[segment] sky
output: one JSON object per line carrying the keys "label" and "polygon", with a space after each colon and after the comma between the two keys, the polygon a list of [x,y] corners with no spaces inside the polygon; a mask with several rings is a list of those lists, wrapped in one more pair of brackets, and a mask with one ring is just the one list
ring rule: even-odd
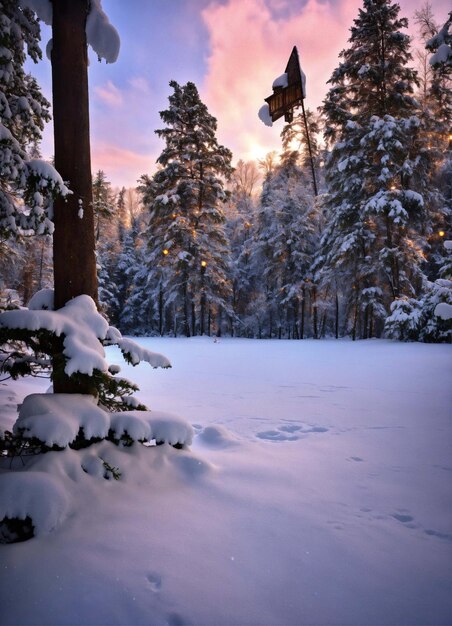
{"label": "sky", "polygon": [[[350,29],[363,0],[103,0],[102,6],[121,37],[121,50],[115,64],[100,63],[91,50],[89,71],[92,172],[102,169],[113,186],[134,187],[142,174],[152,175],[164,143],[153,132],[163,125],[158,113],[167,108],[171,79],[183,84],[192,80],[197,86],[202,100],[218,121],[217,140],[233,152],[233,161],[263,158],[268,151],[281,149],[280,135],[284,122],[281,118],[270,129],[260,121],[257,114],[266,97],[272,93],[271,85],[274,79],[283,73],[293,46],[298,48],[301,66],[307,77],[305,106],[313,110],[320,105],[328,89],[327,82],[338,63],[338,53],[346,47]],[[43,62],[28,67],[35,76],[47,97],[51,101],[51,67],[44,54]],[[424,4],[424,0],[400,0],[401,14],[410,20],[410,34],[415,35],[414,12]],[[449,0],[430,0],[437,22],[443,25],[450,9]],[[52,128],[50,123],[45,129],[42,146],[43,158],[50,158],[53,154]],[[44,25],[42,35],[43,49],[51,35],[50,29]]]}

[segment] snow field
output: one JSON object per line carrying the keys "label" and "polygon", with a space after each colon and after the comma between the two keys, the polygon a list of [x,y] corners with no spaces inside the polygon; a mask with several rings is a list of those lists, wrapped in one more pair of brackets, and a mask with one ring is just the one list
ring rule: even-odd
{"label": "snow field", "polygon": [[[124,375],[140,384],[139,398],[153,410],[180,414],[192,424],[195,434],[191,450],[175,450],[172,446],[116,448],[106,441],[81,451],[68,450],[33,460],[44,475],[57,475],[71,504],[62,525],[25,543],[1,546],[0,621],[4,624],[265,624],[269,625],[334,624],[448,624],[452,622],[452,504],[451,347],[446,345],[403,344],[387,341],[263,341],[228,339],[152,339],[139,339],[141,346],[164,353],[174,365],[170,371],[124,365],[118,349],[106,348],[109,362],[120,363]],[[12,418],[13,393],[24,394],[26,385],[0,388],[6,400],[1,424]],[[97,458],[121,469],[121,480],[104,480]],[[32,391],[39,391],[39,381],[32,381]]]}

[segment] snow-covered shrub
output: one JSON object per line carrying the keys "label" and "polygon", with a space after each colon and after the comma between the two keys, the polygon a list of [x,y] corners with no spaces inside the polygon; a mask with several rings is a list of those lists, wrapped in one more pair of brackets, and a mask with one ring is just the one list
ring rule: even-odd
{"label": "snow-covered shrub", "polygon": [[419,327],[421,315],[421,308],[420,303],[417,299],[411,298],[400,298],[392,303],[390,309],[391,311],[385,322],[385,332],[386,336],[395,339],[405,341],[414,341],[418,339],[419,333]]}
{"label": "snow-covered shrub", "polygon": [[59,480],[44,472],[11,472],[0,477],[0,543],[13,543],[29,539],[36,534],[50,532],[59,527],[68,515],[70,502],[69,497]]}
{"label": "snow-covered shrub", "polygon": [[52,212],[53,201],[58,194],[65,196],[70,193],[57,171],[49,164],[41,160],[29,158],[27,152],[29,148],[39,142],[44,123],[49,120],[49,104],[42,94],[35,80],[30,74],[26,74],[23,67],[27,54],[35,63],[42,57],[39,45],[39,26],[34,16],[28,9],[21,10],[16,1],[4,0],[0,17],[0,232],[2,239],[35,233],[40,234],[53,233]]}
{"label": "snow-covered shrub", "polygon": [[450,342],[452,339],[452,319],[438,315],[438,307],[445,306],[452,306],[452,280],[439,279],[433,283],[429,283],[429,290],[424,298],[422,302],[422,318],[419,339],[425,342]]}
{"label": "snow-covered shrub", "polygon": [[443,342],[449,342],[452,338],[452,320],[446,316],[439,316],[437,307],[446,306],[452,306],[452,281],[440,279],[434,282],[427,282],[424,288],[424,294],[420,299],[409,298],[401,298],[391,303],[391,312],[385,322],[385,336],[404,341]]}
{"label": "snow-covered shrub", "polygon": [[128,447],[136,441],[144,443],[153,441],[157,444],[167,443],[172,446],[183,447],[191,443],[193,434],[192,427],[182,419],[169,414],[144,410],[108,412],[98,404],[93,396],[80,394],[59,394],[32,394],[26,397],[19,410],[19,416],[13,428],[13,435],[30,443],[26,452],[33,453],[33,447],[41,446],[40,452],[63,449],[69,447],[77,450],[106,439],[117,445]]}
{"label": "snow-covered shrub", "polygon": [[[55,447],[62,448],[69,444],[75,447],[82,447],[96,439],[108,437],[109,423],[105,411],[147,410],[132,394],[139,388],[128,380],[117,375],[121,369],[117,366],[109,366],[105,358],[104,345],[118,345],[126,361],[134,366],[144,360],[154,367],[171,367],[170,362],[163,355],[146,350],[129,339],[125,338],[98,313],[94,302],[89,296],[83,295],[74,298],[58,311],[53,310],[53,290],[41,290],[30,300],[29,307],[4,312],[0,314],[0,344],[3,358],[0,364],[0,372],[14,379],[26,375],[41,375],[47,373],[54,380],[59,376],[64,376],[77,383],[89,383],[92,393],[85,401],[89,403],[90,415],[85,424],[82,395],[55,394],[51,410],[40,410],[40,403],[32,396],[25,399],[13,433],[7,433],[2,441],[2,448],[9,453],[17,452],[23,438],[27,439],[27,451],[46,451]],[[27,420],[30,415],[41,415],[39,423],[30,429]],[[70,427],[64,417],[74,401],[75,403]],[[93,418],[93,412],[103,420],[103,427],[95,427],[99,420]],[[33,408],[29,413],[30,402]]]}
{"label": "snow-covered shrub", "polygon": [[[148,350],[125,338],[100,315],[93,300],[85,294],[70,300],[62,309],[54,310],[53,290],[41,290],[30,300],[29,307],[3,311],[0,315],[0,344],[12,346],[0,366],[0,371],[13,378],[50,371],[51,379],[62,376],[71,381],[90,383],[93,393],[53,393],[28,395],[20,406],[19,415],[11,431],[6,430],[0,437],[0,461],[6,462],[14,469],[0,478],[0,544],[28,540],[40,532],[50,532],[66,518],[68,507],[64,491],[53,473],[58,464],[49,463],[45,471],[35,471],[34,461],[28,457],[54,451],[62,454],[64,467],[70,460],[72,477],[83,473],[99,478],[121,480],[121,469],[96,453],[95,445],[105,440],[119,447],[129,447],[138,441],[149,446],[165,444],[181,449],[192,442],[193,428],[181,418],[161,413],[150,412],[130,394],[138,388],[131,382],[116,376],[121,369],[116,365],[108,366],[103,346],[118,345],[128,363],[135,365],[145,360],[153,367],[170,367],[169,361],[162,355]],[[90,447],[95,452],[85,453],[77,460],[69,454]],[[14,498],[14,491],[20,491],[20,497]],[[15,457],[20,457],[21,463],[15,462]]]}
{"label": "snow-covered shrub", "polygon": [[[162,355],[144,349],[129,339],[125,339],[117,329],[108,325],[107,321],[98,313],[94,301],[87,295],[78,296],[57,311],[53,311],[53,290],[41,290],[31,299],[28,308],[3,312],[0,316],[0,346],[10,341],[22,342],[23,350],[12,352],[4,362],[0,370],[14,378],[35,373],[37,368],[41,370],[49,370],[52,363],[52,378],[63,374],[76,381],[91,380],[93,388],[93,395],[98,397],[100,404],[109,409],[122,408],[137,408],[137,401],[122,403],[121,398],[129,396],[138,388],[126,379],[115,377],[119,369],[109,367],[105,359],[104,345],[118,345],[122,352],[126,361],[134,365],[146,360],[153,367],[170,367],[169,361]],[[55,362],[54,354],[58,354],[58,347],[62,347],[61,363]]]}

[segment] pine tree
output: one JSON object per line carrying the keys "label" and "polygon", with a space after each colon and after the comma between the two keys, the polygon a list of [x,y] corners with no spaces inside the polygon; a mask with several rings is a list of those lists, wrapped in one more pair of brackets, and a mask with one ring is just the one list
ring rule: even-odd
{"label": "pine tree", "polygon": [[239,160],[233,173],[231,194],[228,201],[226,215],[226,231],[230,246],[231,255],[230,274],[232,289],[232,304],[234,315],[231,326],[231,334],[248,335],[253,336],[253,330],[247,322],[248,307],[257,295],[256,290],[257,284],[253,277],[251,259],[253,251],[256,214],[256,204],[254,194],[255,187],[259,177],[259,173],[255,163]]}
{"label": "pine tree", "polygon": [[38,159],[28,157],[27,149],[39,142],[44,123],[49,120],[49,104],[42,94],[34,78],[23,70],[27,55],[35,63],[42,57],[39,43],[39,24],[29,9],[20,9],[16,0],[2,0],[2,9],[0,15],[0,255],[8,250],[6,242],[9,238],[36,233],[41,234],[53,232],[52,215],[52,201],[59,194],[69,193],[61,178],[52,166]]}
{"label": "pine tree", "polygon": [[326,122],[325,136],[333,147],[325,165],[327,192],[324,203],[327,224],[320,251],[322,268],[319,277],[326,285],[340,279],[348,332],[365,338],[382,332],[383,322],[392,301],[403,296],[411,297],[420,291],[422,280],[421,266],[429,218],[425,196],[427,179],[431,163],[422,138],[418,104],[413,95],[417,81],[416,72],[410,68],[409,37],[399,30],[407,27],[407,19],[398,17],[400,7],[387,0],[366,0],[351,30],[350,47],[341,52],[342,61],[329,80],[332,86],[324,102],[323,111]]}
{"label": "pine tree", "polygon": [[93,207],[95,222],[95,231],[96,243],[99,243],[101,231],[103,240],[108,233],[108,230],[113,231],[111,218],[115,215],[115,200],[111,188],[111,184],[108,180],[104,171],[98,170],[93,179],[92,189],[93,191]]}
{"label": "pine tree", "polygon": [[105,172],[99,170],[93,178],[93,207],[95,226],[95,230],[99,303],[101,307],[111,321],[116,321],[119,307],[118,290],[116,278],[116,268],[121,246],[118,234],[120,230],[116,213],[117,204],[110,183],[107,179]]}
{"label": "pine tree", "polygon": [[266,299],[268,336],[304,337],[305,333],[305,304],[308,294],[313,295],[310,268],[318,234],[317,216],[309,173],[298,165],[299,154],[295,151],[287,151],[282,155],[281,162],[266,178],[257,217],[256,254],[254,261],[256,272],[261,278],[261,283]]}
{"label": "pine tree", "polygon": [[430,72],[424,102],[424,115],[426,139],[431,157],[434,161],[435,166],[429,181],[429,188],[436,191],[436,196],[432,198],[432,225],[428,238],[429,245],[427,275],[430,280],[437,279],[439,270],[445,261],[444,235],[452,229],[452,144],[451,137],[452,115],[452,36],[449,31],[452,25],[452,14],[440,30],[426,9],[418,14],[418,22],[429,57]]}
{"label": "pine tree", "polygon": [[231,152],[216,142],[216,121],[201,101],[196,86],[190,82],[183,87],[173,80],[170,85],[175,92],[169,96],[169,108],[159,114],[167,127],[155,132],[167,143],[158,160],[160,167],[152,179],[143,175],[140,188],[146,206],[149,210],[149,226],[146,234],[147,248],[147,265],[154,287],[154,296],[159,302],[159,312],[170,306],[174,307],[177,316],[182,318],[182,330],[187,336],[208,331],[213,315],[219,317],[223,311],[229,311],[228,247],[224,229],[225,217],[221,206],[227,196],[223,183],[231,174]]}

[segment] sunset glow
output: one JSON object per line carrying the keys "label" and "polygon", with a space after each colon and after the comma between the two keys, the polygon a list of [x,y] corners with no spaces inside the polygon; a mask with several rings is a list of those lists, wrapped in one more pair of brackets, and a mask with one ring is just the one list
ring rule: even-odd
{"label": "sunset glow", "polygon": [[[134,0],[127,4],[121,0],[103,0],[103,6],[121,36],[121,50],[117,63],[100,65],[92,54],[90,64],[92,163],[93,171],[103,168],[113,185],[135,186],[140,175],[152,173],[163,145],[153,131],[163,126],[158,112],[167,107],[171,78],[183,84],[190,80],[197,85],[202,99],[218,121],[218,140],[233,152],[234,161],[263,158],[269,151],[281,149],[280,133],[285,123],[281,118],[270,129],[258,119],[257,112],[270,92],[273,80],[283,72],[293,45],[298,47],[301,65],[307,77],[305,106],[313,111],[321,104],[328,88],[327,82],[338,63],[338,54],[346,46],[350,28],[362,4],[361,0],[341,0],[326,2],[318,0],[171,0],[171,10],[166,0]],[[50,100],[50,64],[46,58],[38,67],[30,67]],[[409,18],[411,34],[415,34],[414,12],[422,6],[424,0],[401,0],[401,15]],[[443,22],[450,8],[447,0],[435,0],[431,3],[437,22]],[[46,158],[53,155],[52,127],[48,125],[41,150]],[[46,26],[42,34],[44,47],[51,33]]]}

